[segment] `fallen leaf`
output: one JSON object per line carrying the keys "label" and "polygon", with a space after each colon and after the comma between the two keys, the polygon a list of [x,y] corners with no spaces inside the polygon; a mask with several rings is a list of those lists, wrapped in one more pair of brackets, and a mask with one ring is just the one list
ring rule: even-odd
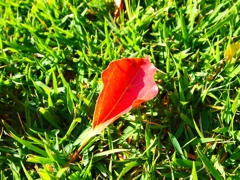
{"label": "fallen leaf", "polygon": [[124,9],[124,4],[122,0],[114,0],[115,11],[114,16],[115,20],[118,16],[119,18],[120,12],[120,11]]}
{"label": "fallen leaf", "polygon": [[83,141],[80,147],[71,158],[68,163],[65,167],[69,166],[69,164],[75,160],[82,148],[83,148],[90,138],[98,134],[110,124],[124,114],[128,112],[133,108],[140,106],[142,102],[148,101],[154,98],[158,93],[158,88],[154,80],[154,75],[157,69],[150,61],[148,57],[144,58],[125,58],[118,60],[112,61],[107,68],[102,74],[103,88],[97,100],[92,124],[92,128],[88,134]]}
{"label": "fallen leaf", "polygon": [[158,88],[154,80],[154,76],[156,69],[154,65],[150,63],[149,58],[127,58],[115,61],[110,63],[108,68],[102,73],[102,78],[104,86],[102,91],[99,96],[97,101],[94,113],[92,129],[99,129],[99,133],[106,127],[115,120],[132,109],[138,106],[143,102],[148,101],[152,99],[156,96],[158,92]]}
{"label": "fallen leaf", "polygon": [[224,54],[224,58],[227,60],[233,59],[232,58],[237,52],[240,48],[240,43],[238,42],[235,43],[230,45],[229,45],[226,50]]}
{"label": "fallen leaf", "polygon": [[116,7],[119,8],[123,9],[124,7],[123,1],[121,0],[115,0],[114,2]]}

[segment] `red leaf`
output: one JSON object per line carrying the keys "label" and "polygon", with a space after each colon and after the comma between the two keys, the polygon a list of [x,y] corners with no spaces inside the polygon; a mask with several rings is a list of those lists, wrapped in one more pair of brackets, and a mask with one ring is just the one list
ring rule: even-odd
{"label": "red leaf", "polygon": [[114,2],[115,9],[114,18],[117,19],[115,18],[119,17],[120,13],[120,11],[124,9],[124,2],[121,0],[116,0],[114,1],[115,3]]}
{"label": "red leaf", "polygon": [[93,130],[98,129],[99,133],[106,127],[115,120],[132,109],[138,106],[143,102],[150,100],[156,96],[158,92],[157,86],[154,80],[154,73],[157,71],[153,64],[150,63],[149,58],[125,58],[123,59],[117,60],[110,63],[108,67],[102,74],[102,80],[104,85],[103,89],[98,98],[97,103],[95,109],[93,120]]}
{"label": "red leaf", "polygon": [[155,65],[151,64],[149,58],[148,57],[144,58],[125,58],[111,62],[106,70],[102,74],[102,80],[104,85],[102,91],[99,96],[96,105],[93,119],[92,128],[88,135],[82,141],[81,145],[66,165],[65,167],[68,167],[70,163],[74,161],[78,155],[89,139],[99,133],[110,124],[118,118],[132,109],[138,106],[143,102],[150,100],[156,96],[158,92],[157,86],[154,80],[154,74],[156,71]]}
{"label": "red leaf", "polygon": [[123,9],[124,8],[124,4],[122,0],[114,0],[114,1],[116,8]]}

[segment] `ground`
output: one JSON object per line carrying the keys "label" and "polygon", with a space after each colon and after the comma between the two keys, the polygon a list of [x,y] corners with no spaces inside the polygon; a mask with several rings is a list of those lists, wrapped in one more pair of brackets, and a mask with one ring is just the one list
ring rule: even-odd
{"label": "ground", "polygon": [[[1,120],[0,127],[0,179],[120,179],[194,179],[239,179],[240,175],[239,165],[240,149],[239,97],[240,73],[239,53],[231,57],[224,55],[231,50],[230,45],[240,41],[240,0],[224,1],[165,1],[160,0],[124,1],[124,7],[117,16],[113,0],[58,0],[28,0],[24,1],[2,0],[0,4],[0,116]],[[67,167],[65,165],[80,145],[83,137],[87,134],[91,126],[96,100],[102,88],[101,74],[111,61],[125,57],[132,58],[149,56],[151,61],[158,69],[154,77],[160,91],[154,99],[132,110],[107,127],[101,134],[91,139],[78,156],[76,160]]]}

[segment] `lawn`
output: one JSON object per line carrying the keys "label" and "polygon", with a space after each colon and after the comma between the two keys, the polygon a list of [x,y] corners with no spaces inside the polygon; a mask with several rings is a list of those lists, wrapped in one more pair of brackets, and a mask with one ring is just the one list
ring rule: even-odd
{"label": "lawn", "polygon": [[[240,1],[208,0],[185,0],[173,1],[151,0],[124,0],[125,7],[120,13],[119,17],[115,16],[114,0],[0,0],[0,145],[0,179],[52,180],[56,179],[85,180],[123,180],[198,179],[235,180],[240,179],[240,52],[232,57],[226,56],[240,40]],[[103,87],[101,75],[111,61],[123,58],[149,57],[152,64],[158,68],[154,78],[159,90],[155,98],[128,112],[91,139],[69,166],[65,166],[69,160],[79,147],[84,137],[88,134],[91,127],[96,101]]]}

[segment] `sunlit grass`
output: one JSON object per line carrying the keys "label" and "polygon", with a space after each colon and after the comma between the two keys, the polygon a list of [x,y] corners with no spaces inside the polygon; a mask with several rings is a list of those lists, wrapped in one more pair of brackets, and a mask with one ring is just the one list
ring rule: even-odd
{"label": "sunlit grass", "polygon": [[[238,54],[229,60],[224,58],[224,53],[229,45],[239,41],[240,27],[240,1],[234,1],[156,1],[151,0],[141,1],[125,1],[125,9],[115,21],[114,16],[114,5],[112,1],[97,0],[87,1],[0,1],[0,104],[1,129],[0,138],[0,179],[134,179],[175,179],[180,178],[195,179],[238,179],[240,173],[239,168],[239,128],[240,67]],[[100,135],[93,138],[85,147],[75,162],[67,168],[64,167],[81,142],[90,127],[96,100],[102,87],[101,73],[112,60],[124,57],[143,57],[150,56],[152,62],[160,71],[156,73],[156,81],[159,87],[159,95],[153,100],[130,112],[111,125]]]}

